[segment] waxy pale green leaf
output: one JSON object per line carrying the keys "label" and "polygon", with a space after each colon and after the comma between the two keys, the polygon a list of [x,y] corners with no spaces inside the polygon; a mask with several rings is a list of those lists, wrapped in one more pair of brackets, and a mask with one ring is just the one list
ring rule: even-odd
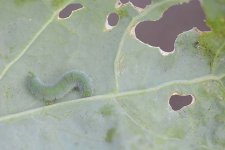
{"label": "waxy pale green leaf", "polygon": [[[223,19],[225,15],[220,12],[224,11],[224,0],[215,0],[218,4],[212,5],[210,0],[201,0],[202,5],[209,20],[208,24],[212,27],[212,36],[201,32],[195,28],[179,35],[175,43],[175,49],[172,54],[165,56],[160,53],[160,49],[146,45],[137,40],[133,33],[133,29],[138,22],[145,20],[158,20],[169,7],[179,3],[188,2],[188,0],[153,0],[151,5],[146,8],[142,12],[138,12],[129,5],[115,9],[116,0],[12,0],[0,0],[0,99],[0,148],[6,150],[18,149],[41,150],[57,150],[68,149],[87,150],[91,149],[102,150],[147,150],[152,149],[156,150],[195,149],[213,149],[222,150],[225,146],[225,70],[224,66],[225,54],[225,41],[223,27],[217,27],[217,16]],[[45,106],[44,102],[32,96],[26,87],[25,81],[29,71],[33,72],[46,82],[53,82],[66,72],[74,69],[83,71],[93,78],[94,96],[80,99],[77,92],[71,92],[63,98],[58,100],[56,104]],[[192,95],[194,99],[192,104],[177,111],[172,110],[168,102],[170,97],[174,92],[183,95]],[[66,19],[58,19],[58,14],[68,3],[81,3],[84,7]],[[116,12],[121,16],[118,25],[111,30],[105,30],[106,16],[112,12]],[[218,39],[216,44],[214,37]],[[218,12],[212,13],[216,9]],[[199,45],[195,45],[199,40]],[[205,44],[211,42],[214,44]]]}

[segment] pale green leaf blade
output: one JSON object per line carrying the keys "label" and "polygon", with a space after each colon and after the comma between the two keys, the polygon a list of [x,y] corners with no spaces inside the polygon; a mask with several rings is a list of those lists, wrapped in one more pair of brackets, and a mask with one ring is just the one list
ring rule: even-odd
{"label": "pale green leaf blade", "polygon": [[[18,49],[18,54],[10,60],[10,62],[1,70],[0,103],[0,115],[4,115],[19,112],[33,108],[39,107],[44,105],[43,101],[37,99],[30,94],[26,86],[26,79],[29,71],[34,73],[47,83],[53,83],[66,72],[73,70],[79,70],[84,72],[90,76],[94,86],[94,95],[98,95],[108,93],[113,93],[116,89],[116,85],[113,66],[117,51],[119,42],[124,31],[132,17],[132,15],[136,14],[134,9],[130,7],[125,7],[118,10],[115,7],[116,1],[103,2],[101,1],[68,1],[58,4],[59,8],[55,8],[55,1],[50,2],[46,1],[36,3],[36,2],[25,1],[18,6],[15,1],[10,1],[4,2],[11,6],[20,7],[30,7],[34,6],[39,7],[39,12],[43,9],[49,8],[50,12],[50,16],[37,31],[32,40],[25,44],[25,49]],[[58,12],[70,2],[79,2],[85,7],[78,11],[74,12],[70,18],[63,20],[58,20]],[[110,31],[106,31],[105,26],[106,16],[113,11],[122,11],[128,15],[122,16],[121,17],[118,27]],[[77,92],[71,92],[58,102],[79,98],[81,98]],[[26,26],[25,26],[19,30],[30,33]],[[18,35],[5,34],[7,38],[17,37]],[[38,22],[39,20],[31,16],[28,16]],[[6,51],[9,47],[5,47]],[[3,39],[4,35],[1,36]]]}
{"label": "pale green leaf blade", "polygon": [[[138,41],[133,34],[133,28],[139,21],[160,19],[163,13],[171,6],[179,3],[188,2],[188,0],[153,0],[151,5],[142,12],[138,12],[129,5],[119,8],[115,8],[116,0],[109,1],[95,0],[30,0],[12,0],[6,1],[0,0],[0,18],[2,22],[0,26],[0,54],[0,107],[0,143],[1,149],[8,150],[14,149],[45,150],[53,149],[55,150],[70,149],[87,150],[91,149],[102,150],[131,150],[198,149],[225,149],[225,122],[224,118],[225,112],[225,93],[224,42],[223,27],[218,26],[218,17],[225,18],[223,13],[224,7],[224,0],[218,0],[212,4],[210,0],[200,1],[206,13],[207,18],[216,25],[211,27],[213,32],[203,33],[194,28],[179,35],[175,43],[175,52],[167,56],[163,56],[159,48],[150,47]],[[94,92],[92,97],[80,99],[79,93],[73,91],[58,101],[55,105],[44,106],[44,102],[32,96],[25,85],[27,73],[31,71],[35,73],[44,81],[51,83],[58,79],[64,72],[76,69],[83,71],[92,77]],[[186,95],[191,94],[193,98],[192,104],[177,111],[173,110],[169,104],[170,96],[175,93]],[[71,2],[80,2],[85,8],[73,13],[70,18],[63,20],[58,19],[58,12]],[[117,12],[120,16],[119,24],[110,31],[105,31],[105,22],[107,15],[112,12]],[[9,32],[13,26],[15,34]],[[25,17],[20,20],[21,16]]]}
{"label": "pale green leaf blade", "polygon": [[[10,148],[23,149],[53,149],[57,150],[64,149],[80,149],[84,150],[93,149],[115,149],[128,150],[132,149],[145,150],[150,148],[155,150],[162,149],[223,149],[225,142],[225,129],[223,116],[225,116],[224,89],[218,79],[211,77],[199,80],[192,80],[185,82],[172,84],[144,90],[135,91],[113,95],[106,95],[75,101],[65,102],[42,108],[1,118],[0,123],[0,134],[5,136],[0,142],[1,147],[4,149]],[[190,93],[196,98],[193,104],[178,112],[172,110],[168,103],[169,98],[174,91],[181,93]]]}

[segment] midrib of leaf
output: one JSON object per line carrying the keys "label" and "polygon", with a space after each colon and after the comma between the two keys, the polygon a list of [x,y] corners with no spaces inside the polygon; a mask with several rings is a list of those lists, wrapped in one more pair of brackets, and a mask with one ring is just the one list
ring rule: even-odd
{"label": "midrib of leaf", "polygon": [[[225,73],[219,76],[209,75],[198,78],[197,78],[190,80],[179,80],[167,82],[163,84],[150,88],[146,89],[136,90],[126,92],[116,93],[112,93],[90,97],[78,99],[71,100],[64,102],[57,103],[55,104],[33,109],[26,111],[8,115],[1,117],[0,118],[0,122],[2,121],[9,120],[15,118],[24,116],[30,114],[40,112],[44,110],[49,109],[56,107],[66,106],[67,105],[71,105],[75,103],[78,103],[86,101],[86,102],[91,101],[96,101],[103,100],[107,98],[117,98],[117,97],[133,95],[140,94],[153,91],[159,90],[166,87],[178,84],[187,85],[198,83],[199,83],[212,80],[212,81],[216,81],[225,89],[223,84],[221,81],[221,79],[225,77]],[[225,90],[224,91],[225,93]]]}
{"label": "midrib of leaf", "polygon": [[[114,99],[115,103],[119,106],[125,115],[132,123],[138,127],[143,131],[144,131],[145,134],[148,135],[152,136],[154,133],[155,138],[156,137],[164,138],[165,140],[169,140],[169,138],[165,137],[163,137],[159,134],[157,134],[153,132],[151,132],[152,130],[144,124],[139,121],[130,115],[126,110],[120,103],[117,99]],[[170,140],[174,138],[170,137],[170,139]]]}
{"label": "midrib of leaf", "polygon": [[59,10],[60,10],[67,5],[73,1],[74,0],[71,0],[69,1],[64,5],[60,8],[53,12],[53,14],[44,24],[36,33],[33,37],[24,48],[25,49],[22,49],[20,53],[9,63],[8,63],[0,74],[0,80],[2,79],[7,72],[21,57],[28,51],[30,47],[38,38],[49,25],[55,18],[58,14]]}
{"label": "midrib of leaf", "polygon": [[126,111],[124,107],[123,109],[123,107],[119,102],[118,100],[114,99],[115,103],[120,107],[123,112],[124,114],[125,112],[126,117],[130,119],[131,122],[134,122],[132,123],[138,126],[138,127],[144,131],[145,131],[145,133],[150,135],[150,131],[143,125],[140,123]]}
{"label": "midrib of leaf", "polygon": [[116,92],[119,92],[119,85],[118,76],[119,74],[117,68],[117,64],[119,61],[119,57],[121,53],[122,48],[124,44],[125,38],[128,33],[132,28],[135,23],[137,23],[137,21],[143,17],[148,13],[149,13],[155,9],[156,9],[162,5],[167,3],[171,3],[172,1],[176,1],[178,2],[182,0],[165,0],[163,1],[153,5],[152,7],[149,7],[144,11],[135,17],[131,20],[128,26],[124,32],[122,36],[119,44],[118,49],[114,63],[114,70],[116,86]]}

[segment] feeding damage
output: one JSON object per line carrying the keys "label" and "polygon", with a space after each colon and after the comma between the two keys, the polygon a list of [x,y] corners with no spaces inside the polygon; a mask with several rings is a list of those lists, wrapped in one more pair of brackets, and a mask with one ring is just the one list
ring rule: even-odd
{"label": "feeding damage", "polygon": [[191,95],[180,95],[176,93],[172,95],[169,100],[169,104],[174,111],[177,111],[183,108],[184,107],[189,105],[193,103],[194,101],[194,97]]}
{"label": "feeding damage", "polygon": [[116,4],[116,8],[118,8],[126,5],[129,4],[138,11],[140,12],[144,10],[147,6],[151,4],[151,0],[118,0]]}
{"label": "feeding damage", "polygon": [[143,11],[143,9],[147,7],[147,6],[151,4],[151,0],[130,0],[131,5],[136,9],[139,11]]}
{"label": "feeding damage", "polygon": [[72,3],[70,4],[69,4],[59,12],[58,18],[61,19],[66,19],[70,17],[73,12],[79,10],[83,8],[83,7],[84,6],[79,3]]}
{"label": "feeding damage", "polygon": [[165,54],[169,54],[174,52],[174,43],[178,35],[185,31],[187,31],[193,28],[194,27],[196,27],[202,31],[209,31],[209,29],[206,25],[204,19],[205,21],[205,15],[202,9],[198,0],[192,0],[191,2],[187,3],[183,3],[183,4],[170,7],[163,15],[162,18],[156,21],[145,21],[138,23],[135,27],[134,32],[135,38],[141,42],[150,46],[157,47],[158,47],[164,52],[160,52],[164,55]]}
{"label": "feeding damage", "polygon": [[107,30],[111,30],[118,24],[119,20],[119,15],[117,13],[113,12],[114,13],[110,13],[107,17],[105,24],[106,31]]}

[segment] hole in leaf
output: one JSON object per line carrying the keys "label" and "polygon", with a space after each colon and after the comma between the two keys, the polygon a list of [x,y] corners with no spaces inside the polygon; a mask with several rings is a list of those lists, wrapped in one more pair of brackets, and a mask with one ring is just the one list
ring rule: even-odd
{"label": "hole in leaf", "polygon": [[191,2],[187,3],[183,3],[182,5],[178,5],[170,7],[163,15],[161,19],[156,21],[144,21],[139,23],[135,28],[135,32],[136,38],[142,42],[151,46],[158,47],[159,47],[165,52],[172,52],[174,49],[174,43],[177,36],[179,34],[185,31],[187,31],[195,27],[203,31],[208,31],[210,30],[206,25],[204,21],[205,17],[204,13],[202,9],[198,0],[192,0]]}
{"label": "hole in leaf", "polygon": [[120,0],[121,3],[124,4],[128,3],[130,1],[128,0]]}
{"label": "hole in leaf", "polygon": [[119,20],[119,15],[116,13],[112,13],[108,15],[106,22],[106,29],[110,29],[109,30],[116,26]]}
{"label": "hole in leaf", "polygon": [[116,26],[119,20],[119,18],[118,14],[114,13],[111,13],[108,17],[108,24],[111,26]]}
{"label": "hole in leaf", "polygon": [[169,103],[172,109],[175,111],[179,110],[185,106],[186,106],[190,105],[193,101],[193,96],[191,95],[181,95],[175,94],[171,96],[169,100]]}
{"label": "hole in leaf", "polygon": [[68,5],[64,8],[64,9],[59,12],[59,17],[60,19],[64,19],[69,18],[71,14],[75,11],[80,9],[84,7],[79,3],[72,3]]}
{"label": "hole in leaf", "polygon": [[144,9],[146,6],[151,4],[151,0],[129,0],[131,4],[135,6],[136,7],[138,7]]}

